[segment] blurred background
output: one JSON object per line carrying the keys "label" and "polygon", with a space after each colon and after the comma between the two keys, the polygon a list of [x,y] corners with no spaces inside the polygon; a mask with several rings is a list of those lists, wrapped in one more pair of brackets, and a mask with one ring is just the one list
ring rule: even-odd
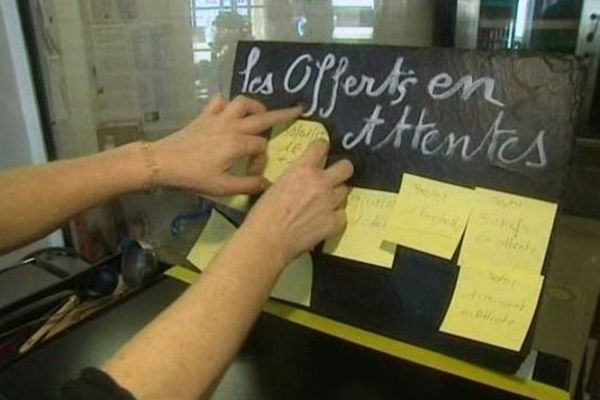
{"label": "blurred background", "polygon": [[[583,102],[574,172],[565,201],[573,212],[598,216],[597,170],[600,163],[597,141],[600,137],[600,120],[597,69],[600,46],[600,0],[78,0],[25,0],[16,2],[21,20],[39,107],[44,151],[48,160],[68,158],[102,151],[139,139],[155,140],[181,128],[200,111],[213,93],[228,93],[236,44],[240,40],[262,40],[390,44],[402,46],[435,46],[498,51],[522,51],[555,52],[583,57],[589,70]],[[202,202],[193,195],[162,190],[152,195],[132,195],[90,211],[76,218],[65,232],[65,241],[93,260],[110,253],[125,236],[144,238],[177,262],[188,248],[182,242],[194,241],[196,229],[189,228],[202,223]],[[10,138],[3,141],[4,152],[10,152]]]}

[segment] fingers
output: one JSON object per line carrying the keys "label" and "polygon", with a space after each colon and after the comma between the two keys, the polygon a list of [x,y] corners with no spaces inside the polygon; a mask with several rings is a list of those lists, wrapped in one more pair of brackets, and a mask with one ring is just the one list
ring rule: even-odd
{"label": "fingers", "polygon": [[256,175],[254,176],[262,175],[265,169],[267,161],[267,157],[265,153],[262,153],[250,158],[247,170],[249,175]]}
{"label": "fingers", "polygon": [[221,94],[217,94],[211,98],[209,102],[204,109],[205,114],[206,113],[213,114],[217,114],[221,112],[225,109],[228,104],[228,102]]}
{"label": "fingers", "polygon": [[223,195],[238,194],[256,194],[266,190],[267,184],[261,176],[248,176],[244,177],[229,175],[222,178],[222,185]]}
{"label": "fingers", "polygon": [[327,155],[329,148],[329,143],[324,140],[319,139],[319,140],[314,141],[310,144],[302,155],[298,160],[298,163],[302,165],[308,165],[322,168],[322,166]]}
{"label": "fingers", "polygon": [[332,194],[333,202],[332,201],[333,209],[336,210],[344,205],[346,201],[348,195],[349,189],[344,185],[340,186],[338,186],[333,189],[333,196]]}
{"label": "fingers", "polygon": [[223,112],[226,116],[233,117],[242,118],[248,115],[260,114],[267,112],[266,108],[263,104],[258,101],[245,96],[238,96],[227,106]]}
{"label": "fingers", "polygon": [[345,229],[347,219],[346,218],[346,214],[344,210],[336,210],[331,217],[331,221],[328,227],[328,231],[325,236],[330,237],[341,232]]}
{"label": "fingers", "polygon": [[267,146],[267,141],[265,138],[258,136],[251,136],[237,135],[231,147],[231,157],[235,159],[243,157],[254,157],[259,155],[265,153]]}
{"label": "fingers", "polygon": [[270,111],[250,116],[244,119],[241,123],[241,128],[243,132],[250,134],[259,134],[272,127],[275,125],[292,121],[301,116],[303,107],[299,106],[289,108]]}
{"label": "fingers", "polygon": [[346,181],[353,175],[354,171],[353,164],[349,161],[345,159],[339,161],[327,168],[324,172],[324,174],[327,180],[334,185],[338,185]]}

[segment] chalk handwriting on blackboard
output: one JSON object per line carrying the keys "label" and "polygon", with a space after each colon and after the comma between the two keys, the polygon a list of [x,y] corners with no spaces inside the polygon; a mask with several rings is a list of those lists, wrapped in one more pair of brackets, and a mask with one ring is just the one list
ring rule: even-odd
{"label": "chalk handwriting on blackboard", "polygon": [[[453,83],[452,77],[448,74],[444,72],[437,75],[431,79],[428,85],[428,94],[435,99],[445,99],[449,98],[462,89],[461,99],[466,100],[482,86],[484,89],[484,98],[488,101],[500,107],[504,107],[503,103],[493,98],[493,93],[495,85],[495,81],[491,78],[485,77],[474,80],[472,75],[464,75],[457,83]],[[443,91],[437,91],[440,87]]]}
{"label": "chalk handwriting on blackboard", "polygon": [[427,109],[422,109],[416,124],[410,123],[409,119],[413,108],[409,105],[404,106],[402,115],[392,130],[387,133],[384,138],[375,143],[374,137],[375,129],[379,126],[385,124],[385,120],[379,116],[383,107],[378,104],[370,117],[364,119],[365,123],[362,129],[359,133],[348,132],[344,135],[342,143],[345,149],[352,149],[362,142],[376,151],[391,143],[395,149],[400,149],[403,145],[403,136],[412,136],[408,145],[414,150],[419,151],[425,156],[441,155],[449,158],[458,153],[463,161],[470,161],[478,155],[483,154],[491,161],[497,159],[508,165],[515,164],[525,161],[525,167],[543,167],[548,164],[544,143],[546,132],[540,130],[534,140],[523,150],[515,155],[515,150],[521,142],[517,130],[503,128],[504,111],[500,111],[480,143],[475,143],[470,135],[457,135],[453,132],[444,134],[437,129],[437,124],[432,122],[426,123]]}
{"label": "chalk handwriting on blackboard", "polygon": [[[471,135],[454,132],[443,132],[436,122],[428,119],[428,108],[416,109],[405,101],[409,91],[414,90],[420,81],[418,74],[404,57],[397,57],[384,79],[379,80],[367,74],[354,75],[349,72],[350,58],[329,53],[320,58],[308,53],[302,54],[289,63],[282,76],[275,76],[273,71],[262,75],[254,73],[260,61],[261,52],[259,47],[253,46],[248,53],[243,68],[237,72],[243,79],[241,93],[271,95],[275,92],[275,83],[287,93],[294,94],[309,88],[311,92],[310,104],[303,117],[317,116],[325,119],[332,115],[341,96],[356,98],[362,96],[377,99],[377,103],[372,110],[370,115],[365,117],[363,127],[357,132],[344,132],[341,145],[348,151],[362,144],[375,152],[390,146],[397,150],[406,147],[425,156],[458,157],[465,162],[484,157],[490,161],[508,165],[522,165],[529,168],[542,168],[548,164],[545,146],[546,131],[541,130],[533,135],[533,140],[527,143],[518,130],[504,126],[505,112],[505,104],[495,95],[496,81],[491,77],[474,77],[470,74],[455,79],[446,72],[442,71],[427,81],[426,92],[434,103],[457,97],[465,103],[477,95],[492,106],[498,108],[497,116],[479,143]],[[384,107],[402,107],[396,115],[401,115],[391,130],[381,131],[387,120],[381,115]]]}

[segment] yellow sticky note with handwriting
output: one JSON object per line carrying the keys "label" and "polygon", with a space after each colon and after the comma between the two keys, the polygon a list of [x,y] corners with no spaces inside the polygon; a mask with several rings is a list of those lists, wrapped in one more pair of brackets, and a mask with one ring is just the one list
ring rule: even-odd
{"label": "yellow sticky note with handwriting", "polygon": [[516,351],[520,350],[529,329],[539,299],[543,281],[543,276],[509,269],[498,271],[478,268],[460,267],[458,278],[451,302],[441,326],[440,331],[481,342]]}
{"label": "yellow sticky note with handwriting", "polygon": [[[271,293],[272,297],[307,306],[310,306],[312,289],[313,275],[313,266],[312,259],[309,253],[304,253],[290,263],[280,275]],[[187,258],[192,264],[202,271],[206,270],[211,264],[224,245],[236,233],[236,227],[217,211],[213,210],[207,223],[194,246],[188,255]]]}
{"label": "yellow sticky note with handwriting", "polygon": [[329,136],[325,127],[320,123],[312,121],[302,120],[298,120],[281,132],[273,132],[267,146],[267,160],[263,176],[271,182],[275,182],[288,167],[291,163],[302,155],[311,142],[320,139],[329,142]]}
{"label": "yellow sticky note with handwriting", "polygon": [[398,244],[447,259],[451,259],[457,247],[464,230],[471,210],[473,190],[409,174],[404,174],[397,199],[383,235],[384,240]]}
{"label": "yellow sticky note with handwriting", "polygon": [[541,273],[557,209],[557,204],[491,190],[476,188],[474,208],[466,230],[458,261],[459,266],[493,268],[516,268],[520,270],[536,273]]}
{"label": "yellow sticky note with handwriting", "polygon": [[386,268],[391,268],[393,263],[396,245],[382,240],[383,231],[396,201],[396,193],[373,190],[354,187],[350,189],[346,207],[347,224],[344,232],[326,241],[323,249],[324,253],[330,254],[340,257],[363,262]]}

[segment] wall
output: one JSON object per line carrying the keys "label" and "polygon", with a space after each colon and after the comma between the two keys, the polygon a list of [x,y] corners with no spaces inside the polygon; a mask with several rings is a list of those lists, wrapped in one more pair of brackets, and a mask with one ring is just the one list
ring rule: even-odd
{"label": "wall", "polygon": [[[38,111],[32,84],[30,71],[19,17],[17,9],[16,0],[2,0],[0,6],[0,171],[24,165],[46,161],[46,155],[43,143]],[[0,268],[12,264],[22,256],[36,248],[50,246],[62,245],[62,234],[56,233],[32,245],[4,256],[0,257]]]}

